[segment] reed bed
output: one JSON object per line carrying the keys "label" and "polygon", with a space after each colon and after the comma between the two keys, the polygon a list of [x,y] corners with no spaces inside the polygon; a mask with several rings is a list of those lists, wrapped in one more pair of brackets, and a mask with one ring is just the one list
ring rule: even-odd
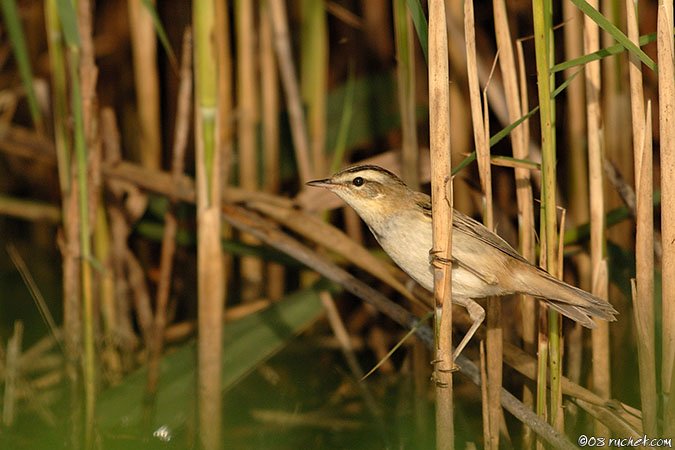
{"label": "reed bed", "polygon": [[[672,2],[590,2],[453,2],[405,0],[355,2],[298,0],[98,3],[51,0],[36,4],[1,0],[5,44],[0,50],[0,171],[0,239],[10,258],[0,259],[0,287],[7,293],[0,309],[0,381],[3,387],[1,448],[33,448],[64,443],[81,449],[173,443],[181,447],[232,448],[576,448],[581,439],[673,438],[674,319],[673,91],[675,87]],[[488,320],[453,365],[452,342],[472,325],[464,310],[453,308],[450,258],[453,206],[478,219],[552,274],[608,300],[620,312],[617,323],[601,323],[590,333],[527,296],[482,299]],[[426,293],[386,257],[357,215],[330,192],[307,188],[304,183],[356,163],[376,164],[396,172],[413,189],[432,192],[437,291]]]}

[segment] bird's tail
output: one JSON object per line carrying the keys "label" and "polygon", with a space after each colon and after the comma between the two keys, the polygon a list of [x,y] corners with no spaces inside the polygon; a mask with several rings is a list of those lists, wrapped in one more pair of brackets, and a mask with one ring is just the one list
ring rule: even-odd
{"label": "bird's tail", "polygon": [[617,312],[610,303],[576,287],[570,285],[552,276],[543,270],[532,265],[531,275],[522,280],[523,286],[521,293],[541,298],[551,307],[562,314],[578,322],[588,328],[595,328],[596,325],[590,317],[594,317],[608,321],[615,321]]}

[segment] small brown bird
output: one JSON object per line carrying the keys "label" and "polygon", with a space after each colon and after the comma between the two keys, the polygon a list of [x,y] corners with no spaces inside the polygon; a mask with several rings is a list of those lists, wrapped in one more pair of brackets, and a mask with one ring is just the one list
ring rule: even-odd
{"label": "small brown bird", "polygon": [[[452,267],[452,302],[466,307],[473,324],[454,352],[453,359],[459,355],[484,319],[484,309],[471,299],[520,293],[543,299],[551,308],[589,328],[596,326],[591,316],[613,322],[617,313],[610,303],[558,279],[530,263],[500,237],[475,220],[455,210],[453,224]],[[346,169],[326,179],[311,181],[307,185],[328,188],[354,209],[365,222],[382,247],[400,268],[427,290],[433,291],[434,275],[432,264],[434,257],[430,255],[432,244],[432,214],[430,197],[423,193],[412,191],[394,174],[378,166],[364,165]]]}

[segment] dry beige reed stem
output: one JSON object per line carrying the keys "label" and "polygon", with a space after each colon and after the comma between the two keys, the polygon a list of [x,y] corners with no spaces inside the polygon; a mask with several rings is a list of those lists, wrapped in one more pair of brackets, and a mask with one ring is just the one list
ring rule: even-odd
{"label": "dry beige reed stem", "polygon": [[[598,60],[585,65],[586,92],[586,108],[588,151],[590,207],[591,240],[590,244],[593,286],[592,293],[603,299],[607,298],[608,281],[606,277],[605,244],[605,208],[603,178],[603,167],[602,128],[600,64]],[[593,384],[595,392],[604,397],[609,399],[611,390],[609,331],[607,323],[602,322],[592,333],[593,369]],[[587,16],[584,19],[584,53],[590,53],[599,50],[599,26]],[[596,427],[595,431],[598,435],[607,436],[609,432],[601,423],[596,421]],[[597,9],[598,1],[590,3]]]}
{"label": "dry beige reed stem", "polygon": [[[522,170],[516,166],[515,176],[516,182],[516,192],[518,211],[518,239],[520,253],[529,261],[534,264],[536,259],[534,232],[535,228],[533,198],[530,170]],[[537,328],[537,304],[531,296],[519,295],[519,302],[521,314],[522,336],[524,349],[532,354],[536,352]],[[518,66],[520,101],[521,112],[529,107],[527,79],[522,40],[518,40],[516,44],[518,60]],[[525,144],[524,151],[521,157],[530,159],[529,145],[530,139],[530,126],[528,119],[521,124],[522,132],[522,138]],[[533,407],[534,403],[534,393],[531,386],[523,385],[523,404]],[[531,448],[534,441],[534,434],[530,428],[525,426],[522,441],[524,448]],[[514,147],[514,158],[516,156]]]}
{"label": "dry beige reed stem", "polygon": [[160,80],[157,68],[157,40],[151,14],[141,0],[130,0],[128,4],[129,22],[135,83],[136,101],[139,123],[138,155],[141,165],[155,169],[160,168],[162,160],[160,102],[159,86]]}
{"label": "dry beige reed stem", "polygon": [[[221,120],[218,102],[219,92],[217,75],[222,62],[215,56],[221,54],[218,49],[219,40],[215,38],[215,0],[204,0],[193,3],[195,106],[195,147],[197,218],[197,279],[199,339],[197,343],[198,355],[198,421],[199,425],[198,444],[206,450],[212,450],[221,447],[222,388],[221,381],[223,346],[222,341],[223,324],[221,319],[223,315],[226,287],[223,252],[221,245],[221,220],[220,207],[222,195],[222,151],[219,127]],[[172,176],[170,182],[175,183],[177,176]]]}
{"label": "dry beige reed stem", "polygon": [[[662,270],[662,365],[661,381],[663,393],[666,399],[670,394],[670,399],[664,407],[667,416],[668,411],[675,411],[675,402],[672,395],[672,382],[675,360],[675,244],[675,174],[675,76],[673,42],[673,3],[664,0],[660,0],[658,9],[657,38],[659,93],[659,116],[662,202],[661,207],[661,226],[663,247]],[[675,427],[671,421],[670,432]]]}
{"label": "dry beige reed stem", "polygon": [[277,57],[282,83],[286,96],[286,103],[288,109],[292,136],[299,173],[300,182],[306,182],[313,178],[314,172],[310,151],[305,121],[295,68],[293,61],[286,9],[285,0],[268,0],[273,26]]}
{"label": "dry beige reed stem", "polygon": [[[581,76],[570,83],[566,91],[567,112],[565,119],[568,148],[566,152],[570,170],[568,170],[570,181],[567,185],[567,197],[575,200],[567,204],[572,224],[588,223],[589,217],[588,172],[586,149],[586,127],[584,89],[584,81]],[[583,13],[571,2],[563,2],[564,41],[565,59],[570,60],[583,55]],[[566,375],[576,382],[580,382],[583,359],[583,328],[575,323],[565,336]],[[591,278],[590,256],[584,252],[574,256],[574,262],[578,270],[578,286],[586,290],[590,290]],[[567,412],[567,416],[574,424],[578,410],[573,403]],[[565,73],[566,79],[574,75],[574,69],[568,69]]]}
{"label": "dry beige reed stem", "polygon": [[[153,321],[153,328],[148,358],[148,365],[147,392],[152,395],[156,392],[159,376],[159,364],[164,342],[164,335],[167,322],[167,311],[171,286],[173,267],[173,261],[176,245],[175,238],[178,226],[172,206],[164,215],[165,228],[163,232],[155,310]],[[188,28],[183,35],[182,55],[175,127],[171,170],[172,178],[177,180],[184,173],[184,162],[191,124],[192,94],[193,85],[192,80],[192,42],[191,33]]]}
{"label": "dry beige reed stem", "polygon": [[490,425],[491,417],[489,409],[488,387],[487,363],[485,353],[485,344],[483,340],[481,340],[479,345],[480,357],[480,366],[481,384],[480,388],[481,392],[481,407],[483,423],[483,439],[486,447],[491,446],[493,441],[498,441],[498,437],[494,440],[491,435],[493,427]]}
{"label": "dry beige reed stem", "polygon": [[[481,98],[477,65],[473,1],[464,2],[464,28],[466,47],[467,75],[468,80],[474,141],[482,190],[484,195],[483,202],[484,222],[489,229],[493,229],[492,196],[492,179],[490,163],[489,132],[487,102],[487,96],[485,96],[485,110]],[[487,404],[483,404],[483,410],[487,412],[487,419],[483,422],[484,435],[489,439],[485,441],[486,448],[499,449],[499,429],[501,414],[500,399],[502,380],[502,343],[501,314],[501,299],[489,298],[488,303],[487,344],[487,378],[486,382]],[[495,5],[495,16],[498,15],[499,6]]]}
{"label": "dry beige reed stem", "polygon": [[[657,435],[657,417],[658,403],[656,377],[654,303],[654,234],[653,211],[653,173],[651,123],[651,103],[647,102],[647,116],[645,113],[641,63],[635,55],[629,54],[629,66],[632,124],[636,203],[636,234],[635,238],[636,258],[636,273],[635,292],[633,296],[640,379],[640,390],[642,409],[643,428],[648,435]],[[626,1],[626,12],[628,36],[633,42],[638,42],[639,32],[637,13],[637,2]]]}
{"label": "dry beige reed stem", "polygon": [[[237,126],[239,181],[240,186],[248,190],[257,190],[259,186],[258,155],[258,131],[259,117],[258,94],[260,87],[259,82],[260,78],[256,69],[256,57],[258,53],[254,15],[254,2],[243,0],[236,0],[235,5],[235,13],[237,56]],[[263,291],[263,262],[258,258],[244,255],[241,259],[242,300],[247,301],[259,298]],[[250,244],[256,244],[256,240],[244,233],[241,237],[243,242]]]}
{"label": "dry beige reed stem", "polygon": [[261,112],[262,126],[262,137],[264,181],[263,186],[265,191],[271,193],[277,193],[280,187],[279,134],[279,123],[278,119],[279,109],[279,89],[278,70],[275,58],[272,25],[269,9],[269,5],[263,2],[260,8],[260,54],[261,90],[262,108]]}
{"label": "dry beige reed stem", "polygon": [[[260,6],[260,21],[259,32],[260,50],[259,54],[261,78],[262,121],[263,175],[263,189],[270,193],[278,193],[280,186],[280,164],[279,155],[280,149],[279,126],[279,89],[278,70],[275,59],[272,24],[268,4],[264,1]],[[281,299],[285,288],[285,271],[283,266],[273,262],[269,262],[266,268],[266,296],[271,299]]]}
{"label": "dry beige reed stem", "polygon": [[[452,253],[452,187],[451,170],[448,44],[445,5],[443,0],[430,0],[429,5],[429,107],[431,174],[431,192],[433,215],[433,251],[439,257],[448,259]],[[444,264],[435,268],[434,294],[437,312],[436,373],[436,449],[454,449],[454,442],[452,370],[454,363],[452,359],[452,309],[450,300],[452,296],[451,264]]]}
{"label": "dry beige reed stem", "polygon": [[[95,321],[94,308],[92,270],[90,262],[91,236],[87,236],[87,230],[96,216],[96,210],[91,204],[96,197],[83,198],[85,194],[84,190],[91,184],[88,179],[91,161],[82,161],[78,163],[80,198],[78,223],[80,238],[80,253],[77,255],[80,261],[80,276],[82,281],[80,295],[82,307],[83,352],[84,408],[85,429],[84,436],[85,447],[93,445],[96,402],[96,392],[98,375],[96,361],[94,321]],[[96,89],[98,74],[95,58],[93,35],[92,3],[88,0],[82,0],[77,3],[77,23],[80,39],[78,72],[81,97],[81,105],[72,104],[73,111],[81,106],[83,144],[75,140],[76,153],[84,153],[78,159],[87,158],[88,154],[100,155],[100,142],[98,134],[98,118]],[[74,51],[69,57],[75,58]],[[76,128],[81,126],[77,123]]]}

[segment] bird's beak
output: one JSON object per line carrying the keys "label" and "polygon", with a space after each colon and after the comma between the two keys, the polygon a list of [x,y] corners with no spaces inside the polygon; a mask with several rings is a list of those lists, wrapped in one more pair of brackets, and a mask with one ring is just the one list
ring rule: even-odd
{"label": "bird's beak", "polygon": [[328,179],[323,179],[310,181],[306,183],[306,185],[314,187],[318,187],[327,188],[329,189],[335,185],[331,179],[327,178]]}

